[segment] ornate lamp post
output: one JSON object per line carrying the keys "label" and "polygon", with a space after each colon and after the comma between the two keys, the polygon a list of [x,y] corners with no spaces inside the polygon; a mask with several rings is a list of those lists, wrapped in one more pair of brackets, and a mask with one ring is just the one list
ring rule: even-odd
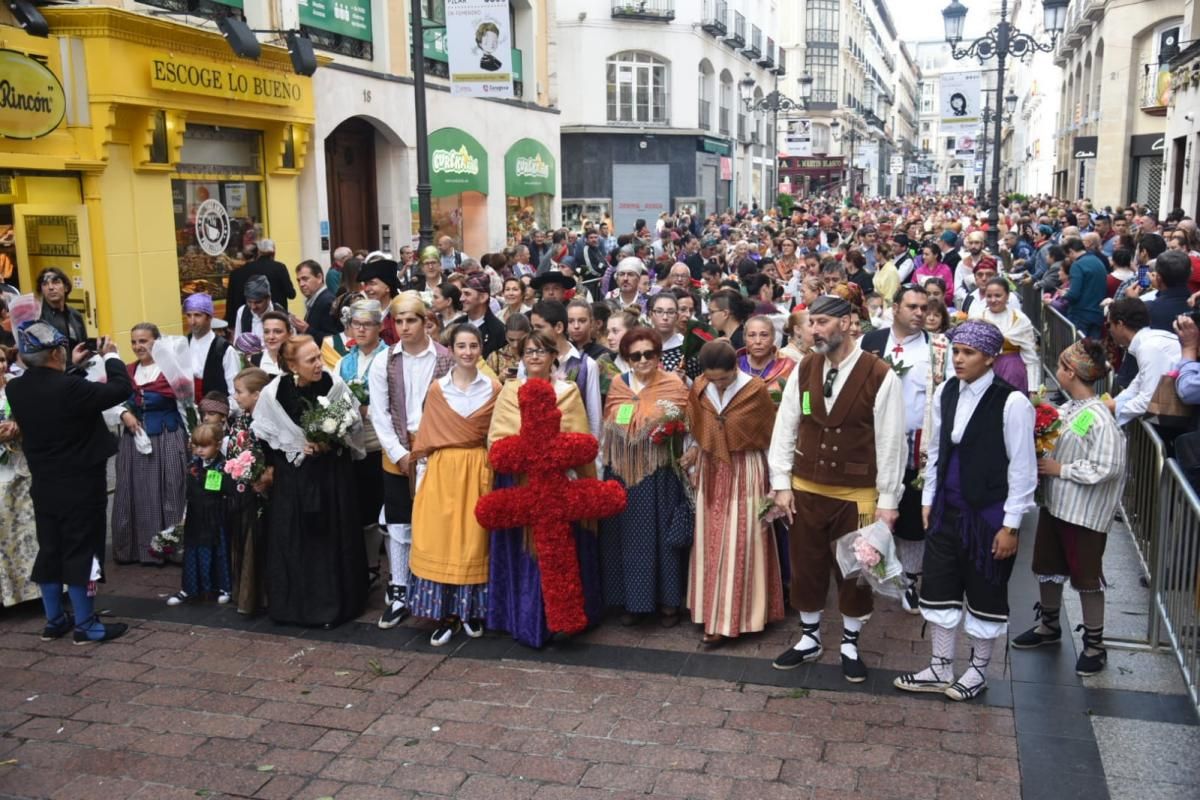
{"label": "ornate lamp post", "polygon": [[852,122],[846,131],[842,131],[840,120],[835,120],[830,123],[831,137],[835,142],[848,141],[850,148],[847,163],[847,197],[852,198],[854,193],[855,185],[853,157],[856,144],[866,137],[859,133]]}
{"label": "ornate lamp post", "polygon": [[778,81],[776,77],[776,88],[762,98],[754,100],[752,93],[756,82],[747,71],[744,78],[739,84],[741,91],[743,106],[748,113],[771,113],[771,145],[775,152],[772,157],[772,163],[776,166],[772,183],[778,183],[778,152],[777,141],[779,112],[788,113],[795,110],[807,110],[811,99],[814,82],[812,76],[806,73],[799,77],[800,99],[795,101],[778,91]]}
{"label": "ornate lamp post", "polygon": [[[1025,59],[1037,51],[1049,52],[1054,49],[1059,34],[1063,31],[1069,0],[1043,0],[1044,27],[1051,37],[1048,43],[1040,42],[1032,36],[1014,28],[1008,19],[1008,1],[1001,0],[999,23],[982,37],[960,49],[965,21],[968,9],[958,0],[951,0],[951,4],[943,10],[945,37],[955,60],[977,58],[981,63],[995,57],[997,61],[997,86],[1004,86],[1006,58]],[[988,242],[993,251],[997,248],[999,219],[1000,155],[998,145],[994,151],[991,177]],[[994,139],[998,144],[1001,134],[1002,116],[996,113],[994,120]]]}
{"label": "ornate lamp post", "polygon": [[[985,105],[981,116],[984,127],[984,131],[981,140],[983,150],[982,155],[982,161],[987,164],[987,149],[989,141],[989,136],[986,125],[992,124],[998,115],[1003,123],[1011,122],[1018,100],[1017,94],[1010,92],[1004,99],[1004,113],[1002,114],[990,107],[990,97],[985,101]],[[983,174],[981,175],[977,197],[980,204],[984,202],[984,189],[985,183]],[[994,143],[996,150],[996,156],[999,157],[999,140]],[[996,91],[985,89],[985,92]]]}

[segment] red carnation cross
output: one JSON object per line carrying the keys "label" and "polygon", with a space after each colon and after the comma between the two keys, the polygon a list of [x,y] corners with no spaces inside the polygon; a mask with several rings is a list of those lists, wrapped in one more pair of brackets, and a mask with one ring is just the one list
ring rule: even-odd
{"label": "red carnation cross", "polygon": [[520,434],[495,441],[488,458],[497,472],[526,475],[527,485],[497,490],[479,499],[474,514],[481,525],[490,529],[530,527],[537,550],[548,629],[555,632],[576,633],[587,627],[582,586],[571,522],[599,519],[620,513],[626,506],[626,492],[617,481],[567,478],[566,470],[595,460],[599,444],[591,434],[560,432],[562,414],[557,407],[555,390],[547,380],[530,379],[517,391],[521,415]]}

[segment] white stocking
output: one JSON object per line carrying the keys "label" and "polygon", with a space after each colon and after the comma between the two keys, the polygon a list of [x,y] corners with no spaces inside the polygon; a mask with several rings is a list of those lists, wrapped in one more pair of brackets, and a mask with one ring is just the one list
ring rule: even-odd
{"label": "white stocking", "polygon": [[391,524],[387,526],[389,535],[387,545],[391,577],[388,582],[393,585],[407,586],[410,578],[409,563],[409,557],[411,549],[411,525]]}

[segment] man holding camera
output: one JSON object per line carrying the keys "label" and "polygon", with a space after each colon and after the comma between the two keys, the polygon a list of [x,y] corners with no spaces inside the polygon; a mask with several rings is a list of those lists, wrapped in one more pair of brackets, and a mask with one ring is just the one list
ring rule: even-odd
{"label": "man holding camera", "polygon": [[[112,640],[126,632],[126,624],[101,624],[94,610],[95,581],[100,578],[106,536],[107,504],[106,461],[117,452],[116,442],[104,423],[102,411],[125,401],[133,391],[132,382],[114,344],[102,337],[96,347],[102,357],[107,381],[100,384],[66,371],[69,364],[81,365],[93,355],[83,343],[68,351],[68,338],[47,322],[31,321],[21,325],[17,337],[20,355],[28,370],[8,383],[6,393],[15,423],[19,427],[32,480],[31,490],[39,548],[30,578],[40,585],[46,620],[42,641],[57,639],[72,631],[75,645]],[[62,608],[62,585],[67,584],[74,618]]]}

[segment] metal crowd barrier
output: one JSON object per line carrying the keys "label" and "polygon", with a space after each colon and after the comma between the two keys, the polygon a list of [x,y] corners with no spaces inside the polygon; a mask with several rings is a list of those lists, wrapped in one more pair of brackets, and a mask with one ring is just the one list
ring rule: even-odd
{"label": "metal crowd barrier", "polygon": [[1151,581],[1151,593],[1157,607],[1151,609],[1150,642],[1157,642],[1162,627],[1179,662],[1193,704],[1200,708],[1200,589],[1200,498],[1187,480],[1175,459],[1169,459],[1166,464],[1160,491],[1158,540]]}
{"label": "metal crowd barrier", "polygon": [[[1159,524],[1159,499],[1165,464],[1165,448],[1162,440],[1150,424],[1142,419],[1127,426],[1127,471],[1122,504],[1125,520],[1133,534],[1135,543],[1147,575],[1153,580],[1158,542],[1155,534]],[[1156,642],[1158,637],[1148,637],[1149,642]]]}
{"label": "metal crowd barrier", "polygon": [[1020,282],[1018,286],[1018,295],[1021,302],[1022,311],[1028,316],[1035,330],[1041,333],[1043,328],[1043,310],[1042,294],[1033,282]]}

